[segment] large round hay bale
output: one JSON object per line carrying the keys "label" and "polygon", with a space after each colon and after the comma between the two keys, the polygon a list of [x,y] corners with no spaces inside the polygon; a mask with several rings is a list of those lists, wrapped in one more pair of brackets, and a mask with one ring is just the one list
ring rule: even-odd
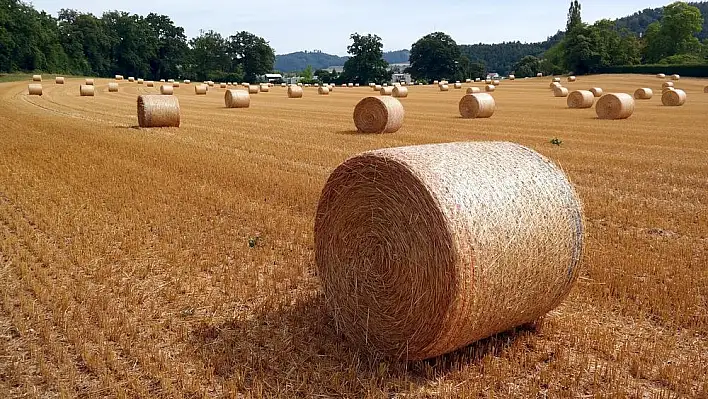
{"label": "large round hay bale", "polygon": [[439,82],[438,80],[434,80],[433,83],[434,84],[436,85],[440,83]]}
{"label": "large round hay bale", "polygon": [[492,79],[486,79],[485,82],[485,84],[493,84],[493,83]]}
{"label": "large round hay bale", "polygon": [[169,84],[165,84],[160,86],[160,94],[163,95],[172,95],[174,94],[174,90],[173,86]]}
{"label": "large round hay bale", "polygon": [[318,94],[323,95],[329,95],[330,91],[329,87],[324,85],[318,88]]}
{"label": "large round hay bale", "polygon": [[630,117],[633,113],[635,106],[634,99],[629,94],[623,93],[609,93],[602,96],[598,101],[596,105],[596,114],[601,119],[625,119]]}
{"label": "large round hay bale", "polygon": [[558,77],[554,77],[556,78],[553,78],[552,82],[556,82],[560,83],[561,79]]}
{"label": "large round hay bale", "polygon": [[250,105],[250,94],[245,90],[230,89],[226,90],[224,98],[226,108],[248,108]]}
{"label": "large round hay bale", "polygon": [[261,84],[259,87],[260,92],[269,92],[270,87],[266,84]]}
{"label": "large round hay bale", "polygon": [[393,97],[400,98],[406,98],[408,95],[408,91],[407,87],[399,86],[393,88],[392,93]]}
{"label": "large round hay bale", "polygon": [[94,96],[95,92],[95,87],[92,85],[80,85],[80,96]]}
{"label": "large round hay bale", "polygon": [[568,95],[567,102],[567,107],[574,109],[580,109],[591,108],[594,103],[594,96],[591,91],[583,90],[577,90],[572,92]]}
{"label": "large round hay bale", "polygon": [[391,96],[393,93],[394,86],[388,86],[386,87],[382,87],[380,91],[380,95],[385,96]]}
{"label": "large round hay bale", "polygon": [[514,81],[515,79],[515,75],[511,74],[508,76],[509,80]]}
{"label": "large round hay bale", "polygon": [[89,85],[93,86],[94,84],[94,79],[85,79],[85,85]]}
{"label": "large round hay bale", "polygon": [[288,94],[288,98],[302,98],[303,96],[303,88],[299,86],[294,86],[290,85],[288,89],[287,94]]}
{"label": "large round hay bale", "polygon": [[665,106],[683,106],[686,101],[686,93],[682,90],[676,89],[667,91],[662,94],[662,104]]}
{"label": "large round hay bale", "polygon": [[673,87],[675,86],[673,82],[667,81],[662,84],[662,89],[669,88],[669,87]]}
{"label": "large round hay bale", "polygon": [[485,84],[485,92],[494,92],[496,90],[496,86],[495,86],[491,84],[487,84],[486,86]]}
{"label": "large round hay bale", "polygon": [[470,94],[481,93],[481,89],[477,87],[470,87],[466,89],[466,94]]}
{"label": "large round hay bale", "polygon": [[472,79],[468,78],[466,78],[465,81],[465,83],[471,83],[472,81]]}
{"label": "large round hay bale", "polygon": [[536,76],[539,77],[543,77],[543,73],[538,72]]}
{"label": "large round hay bale", "polygon": [[135,78],[133,77],[128,77],[128,82],[135,82]]}
{"label": "large round hay bale", "polygon": [[594,87],[589,90],[593,95],[593,96],[598,98],[602,96],[603,92],[603,89],[598,87]]}
{"label": "large round hay bale", "polygon": [[145,83],[146,87],[154,87],[154,81],[146,81]]}
{"label": "large round hay bale", "polygon": [[634,93],[634,98],[636,99],[647,100],[652,98],[653,96],[653,90],[650,88],[638,88]]}
{"label": "large round hay bale", "polygon": [[493,97],[486,93],[479,93],[475,94],[468,94],[462,97],[458,106],[460,114],[463,118],[488,118],[492,116],[495,110],[495,101]]}
{"label": "large round hay bale", "polygon": [[42,82],[42,76],[40,75],[33,75],[32,77],[32,81],[35,82]]}
{"label": "large round hay bale", "polygon": [[558,306],[567,296],[581,271],[584,231],[583,213],[580,199],[563,171],[542,155],[518,144],[503,142],[465,142],[382,149],[363,153],[347,160],[332,172],[322,192],[317,208],[314,231],[316,264],[327,304],[340,331],[358,347],[401,360],[419,360],[438,356],[466,346],[473,342],[536,320]]}
{"label": "large round hay bale", "polygon": [[672,80],[676,80],[676,81],[680,80],[680,75],[676,74],[673,74],[671,77]]}
{"label": "large round hay bale", "polygon": [[180,127],[180,109],[178,99],[174,96],[152,95],[140,95],[137,100],[137,105],[138,123],[140,127]]}
{"label": "large round hay bale", "polygon": [[388,96],[383,97],[367,97],[361,100],[356,106],[353,114],[353,118],[358,131],[364,133],[389,133],[398,131],[403,123],[405,113],[403,106],[398,99]]}
{"label": "large round hay bale", "polygon": [[215,83],[216,82],[211,81],[207,81],[206,84],[210,87],[214,87]]}
{"label": "large round hay bale", "polygon": [[556,87],[553,90],[554,97],[567,97],[569,93],[569,91],[567,88],[560,86]]}
{"label": "large round hay bale", "polygon": [[118,83],[114,82],[109,82],[108,85],[108,92],[117,92],[119,91],[119,87]]}
{"label": "large round hay bale", "polygon": [[194,86],[195,94],[198,95],[206,95],[208,90],[208,86],[205,84],[197,84]]}
{"label": "large round hay bale", "polygon": [[42,84],[34,83],[28,85],[28,93],[29,95],[33,95],[42,96],[43,92]]}
{"label": "large round hay bale", "polygon": [[63,77],[55,77],[55,84],[64,84],[65,82],[65,78]]}
{"label": "large round hay bale", "polygon": [[449,86],[445,84],[441,84],[440,86],[439,84],[439,90],[443,92],[449,91]]}
{"label": "large round hay bale", "polygon": [[657,77],[658,78],[663,79],[667,76],[664,73],[660,73],[656,75]]}
{"label": "large round hay bale", "polygon": [[492,84],[496,86],[499,86],[501,83],[501,81],[499,80],[492,80]]}
{"label": "large round hay bale", "polygon": [[475,78],[475,80],[473,81],[477,82],[481,82],[482,79],[480,78]]}
{"label": "large round hay bale", "polygon": [[173,83],[176,81],[173,79],[168,79],[167,82],[169,83]]}
{"label": "large round hay bale", "polygon": [[258,85],[249,85],[248,88],[249,94],[258,94],[260,91],[260,89]]}
{"label": "large round hay bale", "polygon": [[567,79],[568,82],[574,82],[576,81],[576,77],[574,76],[569,76]]}
{"label": "large round hay bale", "polygon": [[186,86],[187,85],[191,84],[191,80],[187,79],[183,80],[183,82]]}
{"label": "large round hay bale", "polygon": [[462,89],[462,84],[458,82],[454,84],[454,88],[457,89]]}

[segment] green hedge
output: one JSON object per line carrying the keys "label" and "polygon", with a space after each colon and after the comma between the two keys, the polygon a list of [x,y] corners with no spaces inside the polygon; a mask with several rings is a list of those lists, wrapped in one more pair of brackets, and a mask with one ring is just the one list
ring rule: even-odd
{"label": "green hedge", "polygon": [[708,65],[666,65],[656,64],[654,65],[638,65],[616,66],[601,68],[597,70],[597,73],[610,73],[617,74],[621,73],[644,74],[653,74],[664,73],[668,75],[673,74],[677,74],[688,77],[708,77]]}

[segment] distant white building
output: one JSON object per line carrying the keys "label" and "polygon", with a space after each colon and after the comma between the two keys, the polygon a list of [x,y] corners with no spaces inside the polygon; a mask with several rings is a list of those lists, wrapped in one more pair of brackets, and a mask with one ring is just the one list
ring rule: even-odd
{"label": "distant white building", "polygon": [[500,77],[500,75],[498,73],[494,72],[487,74],[487,79],[499,79]]}
{"label": "distant white building", "polygon": [[393,74],[392,75],[391,82],[394,83],[401,83],[405,82],[407,85],[412,83],[412,78],[410,74],[406,73],[395,73]]}
{"label": "distant white building", "polygon": [[280,74],[266,74],[261,77],[262,79],[263,80],[267,82],[279,82],[283,81],[283,76]]}

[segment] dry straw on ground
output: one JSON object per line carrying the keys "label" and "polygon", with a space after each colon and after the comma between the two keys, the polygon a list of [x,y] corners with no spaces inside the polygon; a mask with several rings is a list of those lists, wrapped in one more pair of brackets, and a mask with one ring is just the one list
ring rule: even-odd
{"label": "dry straw on ground", "polygon": [[140,127],[180,127],[180,108],[178,99],[174,96],[152,95],[140,95],[137,100],[137,108],[138,122]]}
{"label": "dry straw on ground", "polygon": [[95,87],[92,85],[80,85],[80,96],[94,96],[95,92]]}
{"label": "dry straw on ground", "polygon": [[466,94],[471,94],[480,93],[481,91],[482,90],[478,87],[470,87],[466,89]]}
{"label": "dry straw on ground", "polygon": [[553,93],[555,97],[567,97],[569,93],[569,90],[566,88],[561,86],[557,86],[553,88]]}
{"label": "dry straw on ground", "polygon": [[403,123],[405,112],[402,104],[395,98],[386,96],[384,97],[366,97],[359,102],[354,109],[353,118],[358,131],[364,133],[390,133],[398,131]]}
{"label": "dry straw on ground", "polygon": [[90,79],[88,78],[86,79],[85,80],[85,85],[89,85],[93,86],[95,82],[94,83],[94,79]]}
{"label": "dry straw on ground", "polygon": [[402,98],[406,98],[408,95],[408,87],[398,86],[392,90],[392,93],[393,97]]}
{"label": "dry straw on ground", "polygon": [[287,92],[288,98],[302,98],[303,96],[303,88],[298,86],[291,85],[290,87],[289,85]]}
{"label": "dry straw on ground", "polygon": [[487,84],[489,85],[485,85],[485,92],[494,92],[496,90],[496,86],[495,86],[491,84]]}
{"label": "dry straw on ground", "polygon": [[318,88],[318,94],[323,95],[329,95],[330,91],[329,87],[324,85]]}
{"label": "dry straw on ground", "polygon": [[583,246],[583,214],[579,198],[562,170],[540,154],[518,144],[503,142],[467,142],[393,148],[363,153],[346,161],[331,174],[320,197],[315,222],[315,257],[327,304],[335,319],[336,327],[363,350],[374,350],[393,358],[409,360],[425,359],[448,353],[485,337],[534,321],[556,307],[564,300],[578,277]]}
{"label": "dry straw on ground", "polygon": [[628,118],[633,114],[635,106],[634,99],[629,94],[623,93],[609,93],[602,96],[598,101],[596,105],[596,112],[599,119],[624,119]]}
{"label": "dry straw on ground", "polygon": [[42,80],[42,76],[40,75],[33,75],[32,77],[32,81],[37,82],[41,82]]}
{"label": "dry straw on ground", "polygon": [[170,84],[165,84],[160,86],[160,94],[163,95],[173,95],[174,93],[174,89],[172,85]]}
{"label": "dry straw on ground", "polygon": [[206,95],[208,90],[208,86],[205,84],[198,84],[194,86],[196,96],[197,95]]}
{"label": "dry straw on ground", "polygon": [[598,98],[602,96],[603,92],[603,89],[598,87],[594,87],[589,90],[593,95],[593,96]]}
{"label": "dry straw on ground", "polygon": [[393,93],[394,86],[388,86],[386,87],[382,87],[379,93],[383,96],[391,96]]}
{"label": "dry straw on ground", "polygon": [[463,118],[489,118],[494,114],[495,108],[495,101],[493,97],[486,93],[478,93],[476,94],[468,94],[462,97],[459,103],[458,107],[460,114]]}
{"label": "dry straw on ground", "polygon": [[65,82],[65,78],[63,77],[55,77],[55,84],[64,84]]}
{"label": "dry straw on ground", "polygon": [[567,102],[567,107],[575,109],[584,109],[593,107],[595,97],[591,91],[583,90],[577,90],[572,92],[568,95]]}
{"label": "dry straw on ground", "polygon": [[634,93],[634,98],[636,99],[647,100],[652,98],[653,96],[653,90],[650,88],[638,88]]}
{"label": "dry straw on ground", "polygon": [[109,82],[108,85],[108,92],[118,92],[119,88],[119,87],[118,83],[114,82]]}
{"label": "dry straw on ground", "polygon": [[686,101],[686,94],[683,90],[677,89],[672,90],[668,90],[662,94],[662,104],[665,106],[683,106]]}
{"label": "dry straw on ground", "polygon": [[228,108],[250,108],[250,95],[247,90],[230,89],[226,91],[224,96],[225,106]]}
{"label": "dry straw on ground", "polygon": [[43,93],[42,85],[37,83],[33,84],[29,84],[28,87],[28,94],[31,95],[36,95],[41,96]]}

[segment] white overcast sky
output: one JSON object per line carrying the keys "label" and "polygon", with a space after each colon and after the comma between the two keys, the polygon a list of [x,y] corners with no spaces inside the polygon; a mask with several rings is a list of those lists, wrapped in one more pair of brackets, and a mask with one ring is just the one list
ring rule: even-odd
{"label": "white overcast sky", "polygon": [[[35,7],[56,15],[60,8],[70,8],[100,16],[104,11],[116,9],[144,15],[153,12],[171,17],[175,24],[184,27],[186,35],[190,38],[198,35],[200,30],[214,30],[225,36],[245,30],[265,38],[279,55],[302,50],[320,50],[329,54],[345,55],[351,32],[373,33],[382,37],[385,50],[409,49],[412,43],[427,33],[441,31],[451,35],[459,44],[492,43],[518,40],[524,42],[540,41],[565,27],[570,0],[525,1],[511,0],[491,2],[452,0],[423,1],[413,0],[377,0],[339,1],[323,0],[310,2],[277,0],[263,1],[242,1],[124,0],[119,2],[100,0],[36,0],[31,2]],[[600,0],[596,1],[581,1],[584,22],[593,22],[599,19],[622,17],[643,9],[663,6],[673,1],[633,0]]]}

